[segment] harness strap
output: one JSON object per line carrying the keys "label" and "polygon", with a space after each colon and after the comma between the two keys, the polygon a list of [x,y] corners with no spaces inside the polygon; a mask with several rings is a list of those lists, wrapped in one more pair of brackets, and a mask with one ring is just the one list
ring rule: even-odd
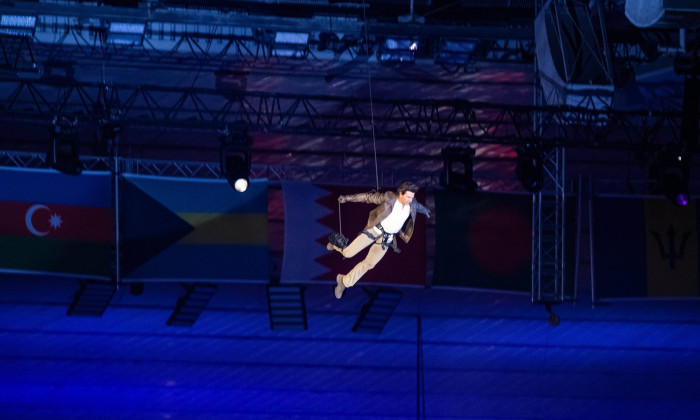
{"label": "harness strap", "polygon": [[[381,245],[383,250],[387,249],[387,246],[391,246],[393,251],[397,253],[401,252],[396,243],[396,239],[394,234],[389,234],[385,232],[381,224],[378,224],[374,227],[382,232],[382,237],[381,235],[382,240]],[[376,241],[379,237],[372,234],[368,229],[360,233],[364,234],[374,241]],[[389,238],[392,238],[391,242],[389,244]]]}
{"label": "harness strap", "polygon": [[364,231],[362,231],[361,234],[364,234],[374,241],[378,238],[373,235],[367,230]]}

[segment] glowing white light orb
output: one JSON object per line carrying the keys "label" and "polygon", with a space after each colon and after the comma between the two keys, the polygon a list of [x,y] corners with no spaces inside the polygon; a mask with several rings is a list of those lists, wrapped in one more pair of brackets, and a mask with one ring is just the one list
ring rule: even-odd
{"label": "glowing white light orb", "polygon": [[241,178],[237,180],[236,180],[234,184],[234,189],[239,192],[243,192],[247,190],[248,186],[248,181],[245,179]]}

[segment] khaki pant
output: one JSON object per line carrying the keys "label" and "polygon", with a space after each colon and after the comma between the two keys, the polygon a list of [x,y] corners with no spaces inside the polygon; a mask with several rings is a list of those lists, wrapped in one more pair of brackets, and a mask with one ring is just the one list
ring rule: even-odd
{"label": "khaki pant", "polygon": [[368,271],[373,268],[381,260],[388,250],[388,246],[384,250],[382,247],[382,234],[374,241],[365,234],[360,234],[347,247],[342,250],[334,246],[334,248],[347,258],[351,258],[366,247],[371,245],[367,255],[364,260],[357,264],[348,274],[343,277],[343,284],[347,287],[351,287]]}

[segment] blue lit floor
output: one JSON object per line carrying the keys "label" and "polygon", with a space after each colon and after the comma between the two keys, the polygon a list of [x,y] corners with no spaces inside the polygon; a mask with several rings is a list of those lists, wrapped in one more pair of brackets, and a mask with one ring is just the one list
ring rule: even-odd
{"label": "blue lit floor", "polygon": [[[177,285],[147,285],[142,296],[131,296],[127,288],[120,289],[102,318],[67,317],[66,310],[78,286],[74,280],[0,277],[0,417],[4,419],[383,419],[700,419],[700,301],[617,302],[592,308],[589,303],[559,305],[560,326],[550,327],[544,308],[529,303],[529,296],[463,291],[405,289],[402,302],[380,336],[350,332],[367,295],[355,288],[339,302],[332,297],[330,285],[310,285],[306,291],[309,330],[300,332],[270,331],[264,285],[223,285],[193,328],[169,327],[165,324],[181,291]],[[418,381],[418,314],[422,323],[422,382]]]}

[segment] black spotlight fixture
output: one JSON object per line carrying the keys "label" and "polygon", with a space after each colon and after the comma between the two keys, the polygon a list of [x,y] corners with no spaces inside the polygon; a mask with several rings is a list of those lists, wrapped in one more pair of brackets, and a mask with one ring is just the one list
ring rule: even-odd
{"label": "black spotlight fixture", "polygon": [[227,127],[222,133],[221,157],[220,168],[222,174],[236,191],[243,192],[247,190],[250,181],[251,159],[250,140],[245,134],[237,136],[231,136]]}
{"label": "black spotlight fixture", "polygon": [[75,175],[79,175],[83,169],[83,165],[79,158],[79,154],[77,134],[77,122],[62,124],[54,120],[51,130],[51,141],[46,158],[46,162],[48,166],[66,174]]}
{"label": "black spotlight fixture", "polygon": [[475,155],[475,150],[469,147],[449,147],[442,149],[441,153],[443,160],[443,170],[440,176],[440,185],[445,188],[468,193],[472,193],[477,190],[478,185],[473,179],[473,159]]}
{"label": "black spotlight fixture", "polygon": [[651,193],[664,195],[668,200],[679,206],[686,206],[690,200],[689,185],[689,156],[685,153],[677,151],[665,151],[658,154],[654,163],[650,169],[650,177],[657,183],[651,188]]}
{"label": "black spotlight fixture", "polygon": [[539,148],[526,144],[525,146],[517,148],[517,156],[515,173],[517,178],[527,191],[534,193],[541,191],[544,179],[544,164],[543,155]]}

